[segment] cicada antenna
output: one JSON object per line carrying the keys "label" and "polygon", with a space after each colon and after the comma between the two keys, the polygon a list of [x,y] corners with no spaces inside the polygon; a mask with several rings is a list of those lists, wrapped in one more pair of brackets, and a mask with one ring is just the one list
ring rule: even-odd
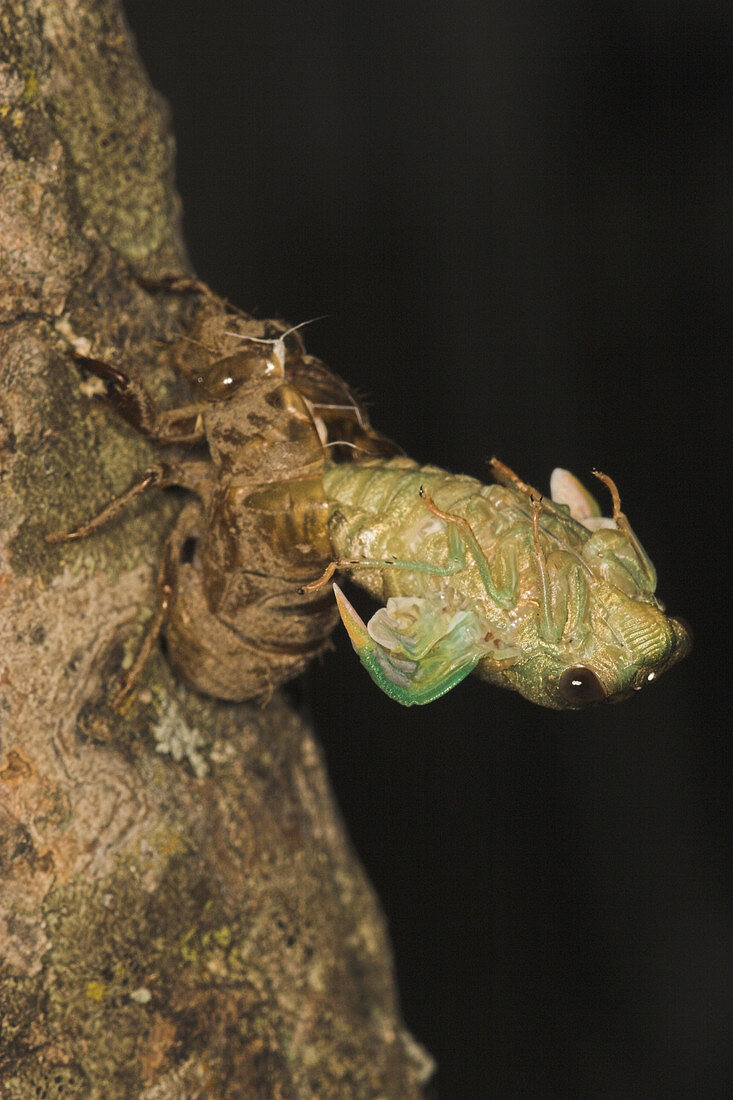
{"label": "cicada antenna", "polygon": [[336,316],[330,314],[320,316],[306,320],[296,325],[292,326],[286,331],[274,338],[268,338],[256,337],[251,335],[225,330],[225,334],[233,336],[237,338],[257,343],[268,344],[274,346],[284,341],[290,334],[318,321]]}
{"label": "cicada antenna", "polygon": [[286,338],[293,333],[306,326],[335,315],[322,315],[307,320],[291,327],[285,332],[274,338],[270,338],[256,337],[251,335],[225,330],[225,335],[230,335],[239,339],[261,344],[269,345],[273,347],[274,355],[282,368],[285,358],[285,352],[284,343]]}

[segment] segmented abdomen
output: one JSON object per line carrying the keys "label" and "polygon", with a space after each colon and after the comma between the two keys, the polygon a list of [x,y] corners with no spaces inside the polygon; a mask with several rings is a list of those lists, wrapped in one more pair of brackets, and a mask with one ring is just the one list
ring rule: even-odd
{"label": "segmented abdomen", "polygon": [[[486,553],[490,554],[497,540],[519,522],[526,527],[526,518],[518,509],[511,493],[499,485],[485,486],[472,477],[449,474],[434,466],[420,466],[414,461],[401,457],[384,461],[368,462],[347,466],[326,465],[323,481],[329,508],[329,529],[334,555],[344,559],[386,561],[401,560],[444,565],[450,560],[446,524],[430,512],[420,494],[421,486],[441,510],[465,517],[471,524]],[[377,568],[354,571],[353,579],[380,600],[396,595],[425,595],[446,584],[446,578],[425,572]],[[469,579],[464,570],[461,587],[465,589]],[[469,560],[466,571],[471,574],[473,563]]]}

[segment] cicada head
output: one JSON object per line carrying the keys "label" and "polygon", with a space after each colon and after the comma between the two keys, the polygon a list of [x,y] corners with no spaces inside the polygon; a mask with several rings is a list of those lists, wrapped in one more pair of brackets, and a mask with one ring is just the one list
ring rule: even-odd
{"label": "cicada head", "polygon": [[515,690],[531,701],[555,709],[578,709],[604,702],[618,702],[650,683],[688,654],[692,646],[691,631],[683,620],[667,616],[657,607],[649,603],[636,601],[617,591],[591,611],[592,627],[578,645],[558,643],[557,647],[542,646],[498,672],[492,662],[479,662],[477,674]]}
{"label": "cicada head", "polygon": [[[682,620],[667,616],[655,600],[629,596],[613,585],[601,587],[595,597],[593,613],[595,619],[592,650],[588,654],[589,661],[596,667],[607,701],[619,701],[657,679],[661,674],[688,654],[692,646],[691,630]],[[564,696],[569,699],[573,697],[573,685],[564,684]]]}
{"label": "cicada head", "polygon": [[[533,702],[557,709],[578,709],[598,703],[620,701],[655,680],[690,651],[693,642],[690,629],[684,620],[667,616],[655,595],[656,571],[621,510],[616,486],[606,475],[596,474],[610,487],[614,505],[614,518],[604,519],[591,495],[566,471],[554,471],[553,503],[566,511],[556,509],[540,530],[538,506],[534,535],[534,565],[525,589],[524,634],[518,659],[502,668],[489,657],[478,663],[478,674],[514,689]],[[533,575],[542,581],[532,593]]]}

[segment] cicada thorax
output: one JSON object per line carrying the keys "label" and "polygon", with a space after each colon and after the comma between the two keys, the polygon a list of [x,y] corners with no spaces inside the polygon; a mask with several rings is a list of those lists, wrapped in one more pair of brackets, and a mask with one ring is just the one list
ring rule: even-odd
{"label": "cicada thorax", "polygon": [[[194,561],[183,568],[179,594],[168,630],[170,646],[179,652],[177,668],[202,691],[216,679],[218,696],[235,699],[255,696],[298,674],[326,643],[339,617],[330,592],[300,592],[301,588],[324,570],[333,557],[322,471],[327,458],[350,463],[363,455],[397,450],[370,429],[364,410],[345,384],[305,351],[297,335],[270,328],[261,336],[228,333],[219,359],[203,362],[200,349],[195,367],[186,370],[195,398],[200,399],[207,443],[216,474],[206,507]],[[217,637],[217,647],[204,655],[194,642],[195,659],[190,661],[188,636],[203,614],[211,624],[206,637]]]}

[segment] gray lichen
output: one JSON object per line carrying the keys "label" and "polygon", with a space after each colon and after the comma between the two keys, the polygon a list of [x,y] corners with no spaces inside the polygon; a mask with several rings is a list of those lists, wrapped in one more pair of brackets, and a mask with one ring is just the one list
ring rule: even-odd
{"label": "gray lichen", "polygon": [[197,779],[204,779],[209,769],[205,759],[199,750],[206,747],[207,743],[198,729],[189,726],[176,702],[174,697],[171,697],[163,714],[152,730],[157,752],[170,755],[175,762],[187,760]]}

